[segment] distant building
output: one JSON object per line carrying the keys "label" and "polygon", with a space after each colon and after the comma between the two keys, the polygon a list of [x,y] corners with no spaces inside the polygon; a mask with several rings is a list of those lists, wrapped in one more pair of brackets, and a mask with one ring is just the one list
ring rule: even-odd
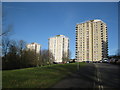
{"label": "distant building", "polygon": [[97,61],[101,60],[105,58],[107,58],[108,54],[108,42],[107,31],[107,27],[105,23],[103,21],[96,19],[97,20],[92,20],[81,23],[76,25],[76,60],[80,62],[83,61]]}
{"label": "distant building", "polygon": [[27,49],[35,51],[36,53],[40,53],[41,47],[41,45],[33,42],[34,43],[28,44],[27,44],[26,48],[27,46]]}
{"label": "distant building", "polygon": [[61,63],[59,62],[63,62],[63,56],[66,55],[67,57],[69,50],[69,38],[63,35],[56,35],[55,37],[49,38],[49,51],[53,54],[55,61],[53,62]]}

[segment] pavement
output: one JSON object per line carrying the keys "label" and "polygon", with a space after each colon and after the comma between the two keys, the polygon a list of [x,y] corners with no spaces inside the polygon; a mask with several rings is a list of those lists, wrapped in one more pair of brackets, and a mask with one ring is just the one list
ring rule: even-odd
{"label": "pavement", "polygon": [[118,65],[114,65],[107,63],[87,63],[84,67],[80,67],[80,68],[77,72],[70,75],[66,77],[62,80],[54,85],[52,88],[79,88],[90,89],[97,90],[95,89],[102,90],[103,90],[107,88],[111,90],[111,87],[114,90],[120,90],[120,89],[117,88],[120,88],[120,84],[119,80],[120,82],[119,76],[120,78],[119,67]]}

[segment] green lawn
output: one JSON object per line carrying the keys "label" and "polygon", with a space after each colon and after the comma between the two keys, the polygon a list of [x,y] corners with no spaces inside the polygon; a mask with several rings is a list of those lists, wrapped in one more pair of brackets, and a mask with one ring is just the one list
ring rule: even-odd
{"label": "green lawn", "polygon": [[[1,87],[6,88],[47,88],[52,87],[52,86],[63,78],[70,74],[74,72],[76,72],[77,68],[77,63],[71,63],[67,64],[56,64],[49,66],[38,67],[28,68],[23,69],[11,70],[3,71],[2,74],[2,84],[3,86]],[[84,63],[80,63],[81,66],[85,64]]]}

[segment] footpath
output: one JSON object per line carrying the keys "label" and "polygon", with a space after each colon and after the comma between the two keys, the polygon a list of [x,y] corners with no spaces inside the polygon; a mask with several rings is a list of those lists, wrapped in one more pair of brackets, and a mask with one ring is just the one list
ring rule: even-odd
{"label": "footpath", "polygon": [[57,84],[52,87],[53,88],[93,88],[94,86],[95,77],[94,79],[95,75],[95,68],[94,64],[90,63],[86,64],[85,66],[81,67],[80,68],[78,72],[77,70],[77,72],[72,74],[60,81],[61,82],[55,83]]}

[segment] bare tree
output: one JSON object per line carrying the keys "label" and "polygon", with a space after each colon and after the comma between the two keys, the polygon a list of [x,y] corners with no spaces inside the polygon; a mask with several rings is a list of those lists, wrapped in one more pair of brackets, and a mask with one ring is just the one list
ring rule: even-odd
{"label": "bare tree", "polygon": [[7,54],[9,51],[10,42],[9,38],[5,37],[2,39],[2,48],[1,46],[2,50],[2,62],[3,66],[2,64],[3,68],[6,68],[7,58]]}
{"label": "bare tree", "polygon": [[49,55],[48,54],[49,60],[49,64],[53,64],[53,63],[55,59],[51,51],[48,51]]}
{"label": "bare tree", "polygon": [[[0,40],[1,38],[0,45],[0,49],[2,49],[2,60],[3,58],[2,63],[5,65],[7,61],[6,57],[7,59],[7,55],[9,51],[10,40],[9,39],[9,34],[10,36],[13,29],[13,26],[12,25],[8,25],[8,26],[5,24],[3,24],[5,22],[4,18],[5,20],[5,15],[2,14],[2,20],[1,18],[2,21],[2,30],[0,30]],[[4,16],[4,17],[3,18],[3,16]],[[0,27],[0,29],[1,29],[1,28]],[[7,66],[7,65],[6,64],[6,66]]]}
{"label": "bare tree", "polygon": [[7,58],[4,59],[3,57],[3,64],[4,68],[9,69],[14,69],[19,68],[19,63],[20,65],[19,60],[19,58],[17,45],[16,41],[12,40],[11,39],[10,43],[7,54],[5,55],[7,56],[3,56]]}
{"label": "bare tree", "polygon": [[0,38],[2,36],[6,36],[10,35],[13,30],[13,24],[9,24],[5,23],[8,21],[6,21],[7,19],[6,18],[7,14],[4,10],[4,9],[3,7],[3,11],[0,15],[1,15],[2,27],[2,29],[0,33]]}
{"label": "bare tree", "polygon": [[70,61],[71,56],[71,52],[69,50],[68,54],[67,52],[64,52],[62,59],[63,59],[63,63],[65,63],[69,61]]}
{"label": "bare tree", "polygon": [[54,59],[54,58],[51,52],[47,50],[42,50],[41,53],[41,59],[42,65],[49,65],[53,63]]}
{"label": "bare tree", "polygon": [[20,57],[20,67],[22,67],[23,62],[24,64],[23,55],[24,53],[23,52],[26,46],[26,42],[23,40],[19,40],[18,43],[18,53]]}
{"label": "bare tree", "polygon": [[20,55],[22,55],[23,50],[26,48],[26,42],[23,40],[19,40],[18,43],[19,46],[18,47]]}
{"label": "bare tree", "polygon": [[42,65],[47,65],[49,63],[49,59],[48,54],[49,56],[48,51],[49,50],[42,50],[41,53],[41,57]]}
{"label": "bare tree", "polygon": [[9,38],[5,37],[3,37],[2,42],[2,52],[3,56],[7,57],[6,56],[7,54],[9,49],[10,43],[10,42]]}
{"label": "bare tree", "polygon": [[13,31],[13,27],[14,26],[10,25],[8,27],[7,26],[5,30],[4,28],[1,34],[0,32],[0,36],[6,36],[11,35],[12,29]]}

